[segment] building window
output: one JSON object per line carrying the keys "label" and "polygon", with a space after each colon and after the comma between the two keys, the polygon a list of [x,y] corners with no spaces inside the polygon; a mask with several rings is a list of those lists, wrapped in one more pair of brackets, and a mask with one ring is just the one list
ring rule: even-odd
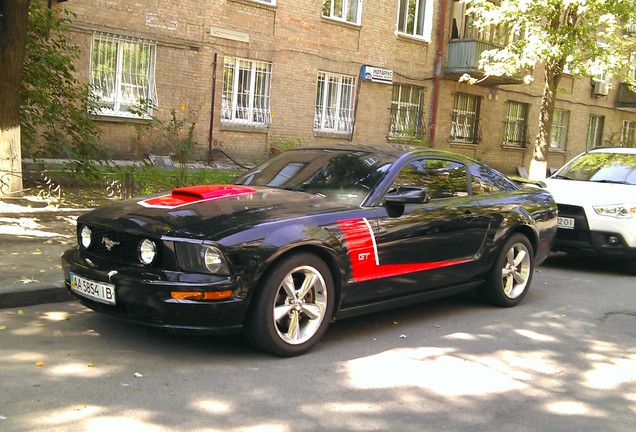
{"label": "building window", "polygon": [[323,0],[323,5],[322,16],[336,20],[350,23],[360,25],[361,21],[362,0]]}
{"label": "building window", "polygon": [[339,133],[344,134],[350,134],[353,128],[354,102],[355,77],[324,72],[319,72],[317,85],[314,127],[315,131]]}
{"label": "building window", "polygon": [[622,125],[621,139],[621,143],[623,147],[635,147],[635,138],[636,122],[627,120],[623,120]]}
{"label": "building window", "polygon": [[479,119],[480,97],[461,93],[457,93],[454,97],[453,113],[451,123],[451,131],[450,140],[454,142],[472,143],[476,143],[480,140]]}
{"label": "building window", "polygon": [[554,109],[552,126],[550,134],[549,150],[558,150],[562,151],[565,150],[569,121],[569,111],[566,110]]}
{"label": "building window", "polygon": [[389,134],[389,138],[396,139],[421,139],[423,135],[422,111],[425,88],[406,84],[394,83],[393,86],[391,112],[391,120]]}
{"label": "building window", "polygon": [[470,7],[465,1],[452,1],[452,11],[451,32],[450,39],[455,40],[462,39],[477,40],[503,46],[523,38],[523,32],[520,28],[511,33],[508,27],[502,25],[476,26],[474,16],[466,12]]}
{"label": "building window", "polygon": [[276,0],[250,0],[256,3],[261,3],[273,6],[277,5],[276,4]]}
{"label": "building window", "polygon": [[398,34],[409,36],[430,41],[432,24],[433,0],[399,0],[398,5],[398,15],[397,30]]}
{"label": "building window", "polygon": [[225,57],[224,62],[223,89],[222,111],[221,122],[255,126],[268,126],[271,122],[270,97],[271,71],[271,63],[231,57]]}
{"label": "building window", "polygon": [[504,140],[503,144],[506,146],[520,147],[524,147],[529,143],[527,131],[528,105],[523,103],[515,102],[507,102],[507,111],[504,126]]}
{"label": "building window", "polygon": [[592,114],[589,118],[588,130],[587,137],[587,148],[592,148],[602,146],[602,142],[604,121],[604,116],[601,116]]}
{"label": "building window", "polygon": [[155,63],[156,43],[146,40],[96,32],[92,37],[90,71],[90,83],[92,92],[97,101],[99,115],[126,117],[146,118],[151,116],[153,107],[157,105],[155,82]]}

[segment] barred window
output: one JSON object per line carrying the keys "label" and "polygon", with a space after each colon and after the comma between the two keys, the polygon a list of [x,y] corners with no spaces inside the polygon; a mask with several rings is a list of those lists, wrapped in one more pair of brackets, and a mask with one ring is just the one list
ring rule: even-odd
{"label": "barred window", "polygon": [[399,0],[398,5],[398,12],[397,33],[429,41],[431,35],[433,12],[433,0]]}
{"label": "barred window", "polygon": [[97,100],[100,115],[128,117],[148,117],[152,115],[152,108],[157,105],[155,79],[155,67],[156,43],[147,40],[102,33],[95,33],[92,39],[90,73],[90,81],[92,92]]}
{"label": "barred window", "polygon": [[354,103],[355,77],[324,72],[319,72],[317,86],[314,125],[314,130],[317,131],[350,134],[353,129]]}
{"label": "barred window", "polygon": [[602,142],[604,121],[604,116],[596,115],[592,114],[589,118],[587,138],[587,148],[592,148],[602,146]]}
{"label": "barred window", "polygon": [[362,0],[323,0],[323,5],[322,16],[340,21],[342,21],[359,25],[361,22]]}
{"label": "barred window", "polygon": [[270,98],[271,72],[271,63],[231,57],[225,57],[224,66],[222,108],[221,122],[249,125],[269,125],[271,121]]}
{"label": "barred window", "polygon": [[477,96],[461,93],[457,93],[454,97],[453,113],[451,121],[451,133],[450,140],[454,142],[469,143],[477,143],[481,138],[479,128],[479,120],[480,98]]}
{"label": "barred window", "polygon": [[504,126],[504,140],[503,144],[507,146],[521,147],[525,147],[529,141],[527,131],[528,105],[523,103],[515,102],[507,102],[507,111]]}
{"label": "barred window", "polygon": [[550,133],[550,141],[549,148],[553,150],[565,150],[566,143],[569,124],[569,111],[566,110],[554,109],[552,127]]}
{"label": "barred window", "polygon": [[621,139],[621,143],[623,147],[635,147],[635,141],[636,123],[635,121],[623,120],[622,125]]}
{"label": "barred window", "polygon": [[389,138],[398,139],[421,139],[423,135],[423,126],[422,122],[423,108],[424,87],[410,85],[406,84],[394,83],[393,86],[391,112],[391,120],[389,134]]}

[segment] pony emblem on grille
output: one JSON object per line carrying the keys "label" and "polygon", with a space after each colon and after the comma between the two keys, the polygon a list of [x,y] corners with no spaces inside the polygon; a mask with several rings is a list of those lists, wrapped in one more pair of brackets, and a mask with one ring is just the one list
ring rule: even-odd
{"label": "pony emblem on grille", "polygon": [[102,240],[102,242],[108,251],[110,251],[116,246],[120,244],[120,242],[113,241],[107,238],[108,237],[103,237]]}

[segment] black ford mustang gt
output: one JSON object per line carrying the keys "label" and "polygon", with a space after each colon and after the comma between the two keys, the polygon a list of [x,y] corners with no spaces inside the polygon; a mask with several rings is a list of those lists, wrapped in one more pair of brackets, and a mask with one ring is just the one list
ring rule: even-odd
{"label": "black ford mustang gt", "polygon": [[554,241],[558,210],[550,193],[538,188],[522,188],[486,165],[456,154],[432,150],[408,150],[357,145],[293,148],[254,168],[229,185],[206,185],[174,189],[170,194],[125,201],[91,211],[77,219],[78,247],[68,250],[62,257],[66,285],[79,301],[90,308],[138,323],[177,332],[222,333],[243,332],[250,343],[274,355],[289,356],[305,353],[318,342],[332,320],[476,289],[486,301],[505,307],[517,305],[528,292],[535,266],[545,259]]}

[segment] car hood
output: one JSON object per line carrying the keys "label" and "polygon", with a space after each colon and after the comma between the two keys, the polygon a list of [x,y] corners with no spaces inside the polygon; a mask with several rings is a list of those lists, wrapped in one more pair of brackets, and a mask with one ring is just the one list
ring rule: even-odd
{"label": "car hood", "polygon": [[[171,194],[128,200],[93,210],[78,219],[78,224],[85,223],[139,235],[147,235],[155,237],[179,237],[215,240],[259,224],[291,219],[346,210],[352,207],[316,194],[262,187],[249,187],[229,185],[221,185],[179,189],[173,190]],[[175,191],[190,191],[198,188],[221,188],[228,193],[215,194],[197,193],[185,197],[175,195]]]}
{"label": "car hood", "polygon": [[584,181],[549,178],[545,180],[546,187],[553,195],[557,203],[581,206],[602,205],[609,205],[623,203],[627,200],[636,201],[636,186],[630,185]]}

